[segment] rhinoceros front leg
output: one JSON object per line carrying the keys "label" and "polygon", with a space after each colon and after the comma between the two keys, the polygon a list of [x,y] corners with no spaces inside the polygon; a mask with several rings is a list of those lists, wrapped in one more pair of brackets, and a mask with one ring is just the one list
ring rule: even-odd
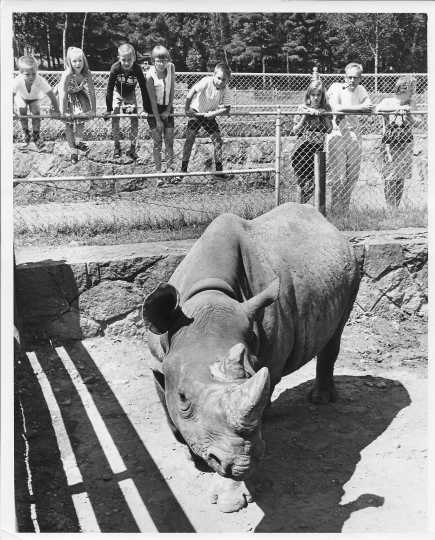
{"label": "rhinoceros front leg", "polygon": [[212,504],[217,504],[220,511],[225,513],[236,512],[245,507],[248,503],[253,501],[253,496],[243,481],[239,481],[228,478],[225,478],[215,473],[214,481],[211,492],[211,500]]}

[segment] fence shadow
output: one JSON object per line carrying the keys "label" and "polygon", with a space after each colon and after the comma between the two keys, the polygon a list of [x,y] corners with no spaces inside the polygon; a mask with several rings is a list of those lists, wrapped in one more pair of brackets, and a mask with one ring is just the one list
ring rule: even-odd
{"label": "fence shadow", "polygon": [[[80,530],[73,504],[70,491],[58,448],[57,442],[50,415],[43,393],[26,355],[17,348],[15,352],[14,377],[14,435],[15,439],[14,452],[14,469],[15,501],[17,528],[19,532],[35,532],[30,511],[31,504],[35,504],[40,532],[79,532]],[[31,493],[28,484],[28,473],[26,469],[26,452],[31,474]]]}
{"label": "fence shadow", "polygon": [[399,382],[379,377],[365,376],[337,376],[336,381],[340,399],[337,403],[316,407],[307,402],[306,395],[313,381],[302,384],[281,394],[272,407],[270,416],[264,426],[264,436],[267,446],[267,454],[258,475],[252,481],[257,492],[256,501],[264,513],[263,519],[256,527],[255,532],[340,532],[345,522],[353,512],[366,508],[382,506],[385,501],[381,494],[362,493],[355,501],[342,505],[340,501],[344,492],[343,486],[352,476],[361,456],[361,451],[386,430],[399,411],[410,404],[409,394]]}
{"label": "fence shadow", "polygon": [[[101,532],[138,532],[139,530],[132,513],[125,500],[118,482],[129,479],[133,481],[142,500],[158,532],[195,532],[191,524],[121,406],[90,355],[79,341],[62,344],[91,394],[96,406],[126,467],[126,471],[114,474],[98,440],[88,415],[70,377],[55,349],[48,347],[36,349],[36,355],[51,384],[55,396],[61,410],[63,420],[68,433],[77,463],[83,478],[83,483],[69,488],[69,500],[72,493],[87,492],[98,522]],[[55,530],[69,533],[72,529],[57,527]],[[56,441],[48,441],[47,445],[57,447]],[[51,463],[47,467],[47,474],[51,474]],[[48,527],[43,532],[53,530]],[[43,421],[51,423],[49,418]]]}

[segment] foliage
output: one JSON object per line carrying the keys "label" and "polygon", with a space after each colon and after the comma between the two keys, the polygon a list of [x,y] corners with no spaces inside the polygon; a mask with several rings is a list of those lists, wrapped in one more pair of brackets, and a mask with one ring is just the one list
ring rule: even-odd
{"label": "foliage", "polygon": [[148,13],[124,12],[102,13],[87,12],[86,21],[83,13],[33,12],[16,12],[13,17],[15,60],[23,53],[35,54],[40,60],[42,69],[62,69],[63,51],[62,37],[65,32],[66,46],[80,46],[84,38],[84,47],[92,70],[107,70],[115,59],[118,45],[128,40],[135,46],[141,59],[148,57],[154,45],[161,43],[168,48],[178,71],[203,71],[211,69],[216,62],[225,60],[235,72],[308,72],[316,64],[320,71],[341,71],[348,61],[362,61],[366,72],[372,72],[377,64],[378,71],[411,72],[427,72],[427,15],[419,13],[177,13]]}

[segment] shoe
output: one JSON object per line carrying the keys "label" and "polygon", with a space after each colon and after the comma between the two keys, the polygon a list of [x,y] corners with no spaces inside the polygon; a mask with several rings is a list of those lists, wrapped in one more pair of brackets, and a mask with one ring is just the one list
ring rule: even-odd
{"label": "shoe", "polygon": [[138,156],[135,149],[134,148],[130,148],[126,153],[126,155],[134,160],[135,160],[139,157]]}
{"label": "shoe", "polygon": [[120,146],[115,146],[113,152],[113,157],[115,158],[119,158],[121,155],[121,150]]}
{"label": "shoe", "polygon": [[74,163],[74,164],[78,162],[78,155],[76,153],[72,153],[71,156],[71,162]]}
{"label": "shoe", "polygon": [[230,180],[234,178],[234,174],[220,172],[216,171],[213,175],[212,177],[216,179],[225,180]]}
{"label": "shoe", "polygon": [[81,141],[75,145],[76,148],[81,151],[86,152],[90,149],[89,148],[83,141]]}
{"label": "shoe", "polygon": [[29,144],[31,141],[31,136],[29,132],[25,132],[24,135],[24,142],[25,144]]}

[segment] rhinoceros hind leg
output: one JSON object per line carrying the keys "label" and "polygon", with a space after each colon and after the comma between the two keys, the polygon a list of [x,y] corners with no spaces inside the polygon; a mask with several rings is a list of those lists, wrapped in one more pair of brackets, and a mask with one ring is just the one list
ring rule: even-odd
{"label": "rhinoceros hind leg", "polygon": [[341,326],[331,339],[318,355],[317,357],[316,372],[316,378],[314,386],[309,393],[309,400],[316,404],[325,404],[331,402],[335,402],[337,398],[337,393],[335,389],[333,377],[334,365],[339,353],[341,337],[343,328]]}
{"label": "rhinoceros hind leg", "polygon": [[218,508],[221,512],[227,513],[236,512],[247,506],[247,504],[253,501],[253,495],[247,487],[245,482],[222,477],[215,472],[215,480],[210,495],[211,504],[217,504]]}

